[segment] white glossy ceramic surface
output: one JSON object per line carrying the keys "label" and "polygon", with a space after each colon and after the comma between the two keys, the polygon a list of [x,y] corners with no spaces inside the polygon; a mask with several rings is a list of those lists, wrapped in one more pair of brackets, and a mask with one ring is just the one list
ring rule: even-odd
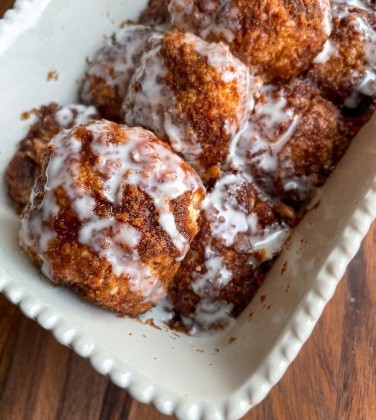
{"label": "white glossy ceramic surface", "polygon": [[[183,419],[237,419],[264,398],[270,389],[281,377],[308,337],[360,244],[376,214],[376,115],[354,141],[345,157],[319,196],[320,205],[309,213],[295,232],[289,246],[277,262],[255,299],[233,326],[213,337],[195,338],[171,332],[166,328],[159,330],[127,318],[119,319],[113,313],[99,309],[83,301],[67,289],[54,287],[33,267],[18,248],[17,219],[7,200],[5,185],[1,183],[0,216],[1,241],[0,246],[0,288],[11,301],[19,305],[25,314],[53,332],[57,340],[73,347],[78,354],[88,357],[96,370],[107,375],[118,385],[128,389],[132,396],[143,402],[151,403],[163,413],[175,415]],[[111,33],[120,22],[137,16],[146,1],[121,0],[20,0],[0,24],[0,165],[1,177],[17,142],[26,132],[31,121],[20,121],[20,114],[26,110],[53,100],[64,104],[76,100],[77,83],[85,69],[85,57],[92,57],[103,41],[103,36]],[[59,76],[57,81],[47,81],[47,72],[56,70]],[[267,296],[261,304],[261,295]],[[286,261],[286,270],[281,274]]]}

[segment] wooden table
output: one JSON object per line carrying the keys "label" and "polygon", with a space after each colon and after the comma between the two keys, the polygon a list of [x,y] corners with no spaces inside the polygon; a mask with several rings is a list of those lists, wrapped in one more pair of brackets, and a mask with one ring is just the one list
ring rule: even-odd
{"label": "wooden table", "polygon": [[[366,420],[376,420],[376,221],[365,240],[360,251],[349,267],[332,300],[325,311],[310,339],[278,385],[274,387],[267,398],[243,418],[249,420],[264,419],[292,420],[296,419],[331,420],[343,419]],[[129,397],[125,391],[112,384],[107,378],[95,372],[90,366],[88,361],[79,357],[71,350],[57,343],[49,332],[45,331],[34,322],[23,316],[19,309],[0,295],[0,418],[4,420],[32,419],[37,420],[62,419],[76,420],[115,419],[159,420],[168,419],[149,406],[141,404]],[[13,0],[0,0],[0,15],[13,4]]]}

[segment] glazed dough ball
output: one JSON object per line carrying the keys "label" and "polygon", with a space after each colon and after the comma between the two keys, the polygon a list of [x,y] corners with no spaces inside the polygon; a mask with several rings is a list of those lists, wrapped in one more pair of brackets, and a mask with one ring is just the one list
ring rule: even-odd
{"label": "glazed dough ball", "polygon": [[42,174],[35,185],[30,202],[22,215],[20,233],[21,245],[46,276],[55,282],[71,287],[84,297],[98,305],[128,314],[137,314],[149,310],[165,296],[167,288],[197,231],[198,208],[204,196],[204,190],[198,176],[188,165],[172,152],[151,133],[141,128],[129,128],[106,121],[86,124],[58,134],[49,146]]}
{"label": "glazed dough ball", "polygon": [[187,330],[194,328],[204,330],[222,327],[228,323],[232,316],[237,316],[249,303],[264,279],[263,264],[272,259],[279,253],[290,232],[289,228],[277,218],[272,209],[254,186],[246,179],[240,175],[228,173],[222,176],[204,201],[201,208],[200,230],[169,288],[169,297]]}
{"label": "glazed dough ball", "polygon": [[85,106],[76,104],[64,106],[61,106],[55,103],[42,106],[38,109],[33,111],[36,121],[31,127],[25,138],[20,141],[17,151],[8,165],[5,176],[6,183],[8,187],[8,193],[18,211],[22,211],[29,200],[31,191],[34,185],[36,179],[40,172],[41,168],[42,160],[46,146],[57,133],[62,129],[72,128],[75,124],[83,124],[99,117],[97,110],[92,106]]}
{"label": "glazed dough ball", "polygon": [[209,44],[193,35],[174,31],[166,34],[152,37],[150,41],[151,48],[144,54],[132,81],[124,106],[125,122],[131,126],[140,125],[153,131],[160,138],[168,141],[175,152],[181,153],[185,160],[194,167],[205,180],[217,178],[219,165],[226,157],[230,140],[246,120],[254,106],[254,99],[258,94],[260,86],[259,80],[251,76],[247,68],[229,52],[228,48],[222,44]]}
{"label": "glazed dough ball", "polygon": [[264,191],[294,207],[299,209],[310,200],[316,188],[323,184],[344,152],[348,144],[348,139],[341,114],[333,104],[320,96],[318,89],[303,81],[296,80],[286,85],[278,87],[270,85],[264,87],[264,96],[257,106],[255,112],[243,129],[231,142],[228,164],[230,168],[250,175]]}
{"label": "glazed dough ball", "polygon": [[320,51],[330,33],[330,9],[328,0],[296,0],[290,1],[280,0],[251,1],[247,0],[171,0],[169,7],[172,23],[178,30],[192,32],[209,41],[222,41],[227,43],[233,53],[245,63],[255,69],[257,74],[261,76],[267,81],[286,81],[301,74],[308,69],[313,59]]}
{"label": "glazed dough ball", "polygon": [[81,99],[83,103],[95,105],[101,113],[102,117],[110,120],[121,121],[121,106],[128,89],[130,81],[139,62],[141,56],[145,50],[148,39],[154,34],[160,32],[152,28],[141,25],[127,24],[116,32],[99,52],[93,63],[86,74],[81,87]]}
{"label": "glazed dough ball", "polygon": [[376,97],[376,12],[365,2],[357,1],[353,3],[364,8],[353,7],[349,4],[338,1],[333,1],[332,5],[333,25],[332,34],[325,44],[321,53],[315,58],[313,67],[309,75],[322,89],[325,94],[330,98],[345,104],[349,108],[356,108],[364,96]]}

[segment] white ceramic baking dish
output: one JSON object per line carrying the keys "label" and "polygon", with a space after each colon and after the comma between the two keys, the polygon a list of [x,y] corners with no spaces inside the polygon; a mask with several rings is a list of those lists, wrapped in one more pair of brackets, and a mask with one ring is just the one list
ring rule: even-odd
{"label": "white ceramic baking dish", "polygon": [[[31,264],[18,248],[17,219],[7,200],[5,185],[1,184],[0,217],[1,240],[0,247],[0,288],[11,301],[19,305],[27,316],[35,319],[45,328],[51,330],[58,341],[73,348],[80,355],[88,357],[96,370],[107,375],[120,387],[127,388],[132,396],[141,401],[153,404],[161,412],[187,419],[237,419],[263,399],[271,388],[281,377],[308,337],[360,244],[376,214],[376,115],[354,141],[340,165],[316,199],[321,204],[309,213],[295,232],[289,245],[270,273],[255,299],[238,320],[228,329],[212,337],[192,337],[172,332],[165,327],[160,330],[128,318],[119,319],[113,313],[99,309],[83,301],[67,289],[53,287]],[[1,177],[17,142],[26,132],[31,121],[20,121],[20,114],[26,110],[53,100],[65,104],[76,100],[77,81],[81,78],[85,69],[85,57],[92,57],[107,35],[123,20],[135,18],[146,2],[139,0],[19,0],[0,24],[0,163]],[[59,79],[47,81],[48,71],[56,71]]]}

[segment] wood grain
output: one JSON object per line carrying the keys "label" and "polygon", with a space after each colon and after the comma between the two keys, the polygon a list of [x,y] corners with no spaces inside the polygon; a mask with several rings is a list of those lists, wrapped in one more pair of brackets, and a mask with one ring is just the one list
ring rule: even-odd
{"label": "wood grain", "polygon": [[[371,420],[376,419],[376,279],[376,221],[365,240],[360,251],[349,267],[346,274],[308,342],[280,382],[273,389],[265,400],[245,416],[243,420],[278,420],[313,419],[321,420],[342,419]],[[34,322],[23,316],[19,309],[0,295],[0,418],[4,420],[32,419],[109,420],[123,419],[136,420],[162,420],[170,418],[160,414],[153,408],[133,400],[127,393],[93,370],[88,361],[79,357],[71,350],[57,343],[49,332],[45,331]],[[0,16],[12,4],[13,0],[0,0]]]}

